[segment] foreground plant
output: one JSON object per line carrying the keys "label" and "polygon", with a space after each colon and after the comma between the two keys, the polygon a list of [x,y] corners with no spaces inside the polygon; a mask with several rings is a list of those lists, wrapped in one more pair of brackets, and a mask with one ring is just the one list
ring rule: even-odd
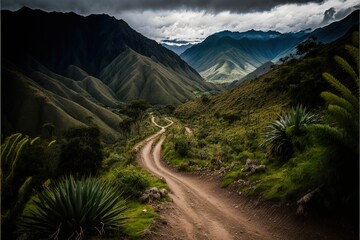
{"label": "foreground plant", "polygon": [[342,204],[348,207],[352,210],[358,207],[359,199],[359,137],[359,111],[360,107],[359,102],[359,31],[353,34],[353,40],[352,45],[346,45],[345,48],[348,54],[348,60],[339,56],[335,56],[335,60],[347,75],[343,74],[342,79],[338,79],[330,73],[324,73],[323,76],[332,88],[332,91],[321,92],[322,98],[326,101],[327,109],[325,112],[325,123],[312,126],[310,130],[313,132],[319,145],[326,148],[328,165],[331,170],[326,183],[331,193],[335,199],[340,199]]}
{"label": "foreground plant", "polygon": [[38,199],[33,199],[34,208],[24,213],[21,219],[20,226],[20,232],[30,233],[36,237],[46,237],[52,239],[84,239],[85,237],[95,233],[102,235],[111,231],[115,231],[119,229],[125,221],[124,212],[126,209],[125,201],[121,199],[117,191],[108,183],[92,178],[77,180],[70,176],[57,183],[53,189],[46,189],[38,195]]}
{"label": "foreground plant", "polygon": [[300,105],[296,107],[291,109],[290,112],[286,114],[279,117],[280,118],[268,126],[268,130],[264,133],[265,139],[264,144],[270,147],[271,154],[285,158],[287,158],[291,156],[293,152],[293,147],[292,136],[296,136],[301,134],[305,125],[316,123],[317,119],[317,115],[311,113],[304,107]]}
{"label": "foreground plant", "polygon": [[16,181],[20,176],[18,171],[19,159],[25,147],[33,145],[38,138],[30,139],[29,136],[25,136],[20,133],[16,133],[6,138],[0,148],[1,152],[0,158],[1,162],[0,174],[1,182],[1,190],[2,210],[1,221],[4,228],[8,232],[5,234],[12,234],[16,219],[21,213],[25,204],[29,199],[32,192],[33,176],[27,176],[25,180],[21,182],[19,187],[16,187]]}
{"label": "foreground plant", "polygon": [[359,139],[359,107],[360,109],[359,100],[359,48],[357,46],[359,40],[358,32],[353,34],[353,45],[346,45],[345,48],[350,56],[352,57],[353,62],[351,63],[339,56],[336,56],[335,59],[338,64],[349,77],[349,81],[339,80],[329,73],[324,73],[323,76],[335,91],[330,92],[326,91],[321,93],[322,98],[326,101],[327,105],[326,118],[328,125],[318,125],[317,127],[322,134],[317,134],[322,138],[323,142],[333,143],[332,147],[347,146],[352,150],[354,159],[358,159],[358,151],[359,147],[358,143]]}

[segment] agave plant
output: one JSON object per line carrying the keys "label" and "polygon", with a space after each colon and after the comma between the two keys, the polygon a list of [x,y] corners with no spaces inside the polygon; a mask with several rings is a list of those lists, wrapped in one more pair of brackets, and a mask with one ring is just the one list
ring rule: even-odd
{"label": "agave plant", "polygon": [[265,138],[264,144],[270,146],[270,150],[273,155],[280,156],[284,158],[288,157],[292,154],[293,150],[293,146],[291,136],[300,134],[304,125],[316,123],[318,119],[317,115],[310,113],[304,106],[299,105],[289,111],[291,112],[281,116],[280,115],[278,120],[277,120],[267,127],[268,128],[264,134]]}
{"label": "agave plant", "polygon": [[52,239],[83,239],[87,236],[96,232],[103,235],[107,231],[118,230],[125,221],[124,212],[126,209],[126,205],[125,201],[121,199],[119,194],[109,183],[92,178],[77,180],[70,176],[57,183],[53,189],[46,189],[38,195],[38,199],[33,200],[35,207],[27,212],[25,212],[20,220],[20,232],[25,232],[33,234],[37,237],[46,237]]}

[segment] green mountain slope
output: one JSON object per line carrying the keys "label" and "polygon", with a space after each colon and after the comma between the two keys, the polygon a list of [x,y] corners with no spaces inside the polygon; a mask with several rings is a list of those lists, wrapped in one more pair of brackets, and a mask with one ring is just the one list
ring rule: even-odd
{"label": "green mountain slope", "polygon": [[[109,108],[116,108],[133,99],[142,99],[154,105],[178,105],[196,97],[196,93],[203,92],[218,91],[222,88],[204,81],[199,74],[182,60],[179,56],[152,40],[148,39],[135,31],[125,22],[106,15],[92,15],[85,17],[72,13],[48,13],[38,10],[23,8],[16,12],[1,11],[2,19],[2,59],[4,71],[7,71],[7,77],[2,79],[2,105],[8,110],[3,112],[2,119],[7,126],[3,128],[7,132],[21,131],[30,134],[40,133],[42,124],[49,122],[54,123],[59,132],[68,126],[88,124],[88,116],[92,117],[107,139],[115,140],[118,135],[117,130],[121,118],[110,111]],[[26,111],[29,121],[17,121]],[[13,92],[17,89],[22,89],[24,96],[19,96]],[[38,96],[45,96],[44,100],[40,101]],[[32,100],[24,101],[25,97]]]}
{"label": "green mountain slope", "polygon": [[310,37],[314,37],[319,41],[323,43],[328,43],[340,38],[353,26],[359,23],[359,11],[357,10],[342,20],[331,24],[322,28],[317,29],[311,32],[303,31],[295,33],[281,33],[272,31],[266,32],[252,30],[245,32],[235,32],[225,31],[213,34],[207,38],[201,43],[193,46],[180,55],[189,65],[193,67],[207,80],[217,82],[230,82],[239,80],[259,67],[263,64],[269,61],[276,63],[281,58],[290,54],[296,53],[296,46],[303,41]]}
{"label": "green mountain slope", "polygon": [[181,70],[180,74],[172,69],[164,66],[150,58],[142,55],[129,48],[117,57],[107,66],[103,70],[100,75],[100,77],[115,93],[118,99],[123,101],[127,101],[139,98],[145,99],[152,104],[173,104],[177,105],[195,97],[194,91],[205,91],[208,89],[217,88],[211,84],[204,81],[197,81],[195,80],[197,76],[193,73],[186,70]]}
{"label": "green mountain slope", "polygon": [[[345,72],[351,69],[358,69],[358,51],[359,37],[358,26],[354,26],[344,37],[332,43],[316,46],[300,59],[294,59],[277,66],[267,73],[253,80],[244,82],[233,89],[211,97],[202,97],[179,106],[175,111],[176,116],[186,123],[175,135],[169,135],[166,145],[164,156],[168,163],[182,171],[194,171],[203,173],[207,170],[222,177],[222,187],[231,185],[231,189],[242,195],[252,195],[260,199],[270,199],[288,204],[294,207],[294,213],[301,215],[305,213],[314,213],[325,218],[332,216],[348,224],[352,230],[348,232],[353,237],[341,237],[351,239],[358,235],[357,210],[359,189],[356,182],[359,176],[358,167],[358,110],[338,110],[343,106],[358,106],[358,74],[354,73],[351,77]],[[349,63],[349,67],[339,66],[333,57],[340,56]],[[339,80],[327,81],[323,77],[323,72],[327,72]],[[186,125],[192,129],[192,137],[183,130]],[[340,133],[335,134],[330,130],[326,133],[327,129],[335,129]],[[288,152],[274,152],[285,147]],[[348,133],[340,132],[345,125]],[[353,103],[347,104],[349,94]],[[259,169],[251,170],[250,164]],[[345,48],[356,50],[347,52]],[[309,202],[303,203],[311,195]],[[334,98],[326,97],[333,94]],[[326,102],[320,96],[321,92]],[[319,127],[325,130],[318,131]]]}
{"label": "green mountain slope", "polygon": [[2,91],[2,98],[7,100],[2,102],[2,133],[18,131],[33,135],[41,133],[43,124],[49,122],[55,124],[55,134],[59,134],[64,129],[75,126],[83,126],[89,123],[89,117],[100,128],[104,141],[114,141],[119,137],[119,133],[115,130],[118,124],[122,119],[117,115],[105,108],[100,106],[77,92],[70,89],[57,80],[40,72],[35,72],[28,77],[14,69],[3,67],[2,85],[7,91]]}
{"label": "green mountain slope", "polygon": [[215,34],[207,38],[203,43],[194,46],[183,53],[181,57],[197,70],[207,80],[223,82],[230,82],[240,79],[262,65],[262,64],[275,58],[286,49],[294,47],[299,40],[296,38],[289,39],[285,37],[281,39],[276,38],[266,39],[251,39],[247,38],[239,39],[234,39],[228,36],[219,37]]}
{"label": "green mountain slope", "polygon": [[[74,13],[58,13],[56,12],[48,13],[38,10],[32,10],[25,7],[16,12],[2,11],[3,32],[4,32],[2,43],[7,46],[2,55],[16,63],[21,63],[26,55],[31,56],[56,73],[64,75],[69,65],[74,65],[79,67],[91,75],[97,77],[104,67],[128,47],[142,55],[151,57],[167,67],[174,69],[186,69],[196,74],[179,56],[154,41],[145,37],[131,28],[127,23],[104,14],[100,15],[91,15],[86,17],[80,16]],[[198,80],[202,80],[198,76]]]}
{"label": "green mountain slope", "polygon": [[218,95],[209,98],[209,101],[203,101],[199,98],[182,105],[177,108],[176,113],[180,116],[187,118],[196,117],[203,118],[204,116],[211,117],[218,116],[224,114],[240,114],[246,111],[268,112],[266,109],[277,109],[276,113],[272,117],[264,115],[262,120],[273,119],[280,112],[282,108],[292,104],[301,103],[312,108],[324,104],[319,94],[329,88],[321,74],[329,69],[338,74],[342,74],[341,70],[333,60],[334,55],[345,55],[344,45],[350,41],[350,34],[358,28],[358,25],[350,29],[349,33],[335,42],[323,45],[311,50],[304,58],[294,59],[281,65],[275,66],[272,70],[261,76],[251,81],[243,82],[231,90],[225,91]]}
{"label": "green mountain slope", "polygon": [[245,81],[256,79],[258,77],[268,72],[274,67],[275,67],[275,64],[270,61],[263,64],[259,67],[250,73],[246,75],[239,80],[234,81],[230,83],[227,87],[229,89],[231,89]]}
{"label": "green mountain slope", "polygon": [[[178,55],[152,40],[148,39],[135,31],[125,22],[106,15],[92,15],[85,17],[70,13],[47,13],[42,11],[23,8],[16,12],[2,11],[2,16],[4,37],[2,42],[5,47],[2,57],[22,69],[26,69],[26,74],[30,73],[35,69],[29,68],[29,58],[41,64],[56,74],[77,80],[82,80],[87,76],[92,76],[107,84],[114,82],[127,84],[128,80],[135,77],[131,75],[117,74],[111,72],[119,72],[131,64],[132,71],[127,73],[137,74],[136,69],[140,71],[144,67],[143,62],[138,59],[143,57],[148,59],[145,64],[150,68],[162,69],[158,71],[149,71],[145,74],[140,74],[141,78],[136,78],[137,90],[131,87],[130,96],[122,96],[121,91],[126,92],[127,86],[112,86],[113,90],[117,91],[121,89],[120,93],[115,95],[111,94],[111,99],[118,95],[120,101],[136,98],[141,98],[154,104],[177,104],[187,101],[195,96],[190,92],[220,90],[221,88],[205,83],[199,74],[182,60]],[[146,81],[159,78],[159,72],[167,71],[161,78],[168,83],[162,87],[169,87],[170,94],[162,94],[168,90],[161,90],[158,97],[150,92],[148,88],[141,89],[142,86],[147,86]],[[130,48],[138,57],[127,54]],[[102,104],[109,104],[109,99],[102,97],[96,100],[104,99],[106,102]],[[110,71],[108,66],[116,66],[117,68]],[[103,93],[109,91],[102,86]],[[180,85],[187,90],[178,89]],[[179,93],[173,94],[174,88]],[[120,56],[126,58],[120,61]],[[190,81],[191,85],[185,87]],[[174,100],[170,96],[174,94]]]}

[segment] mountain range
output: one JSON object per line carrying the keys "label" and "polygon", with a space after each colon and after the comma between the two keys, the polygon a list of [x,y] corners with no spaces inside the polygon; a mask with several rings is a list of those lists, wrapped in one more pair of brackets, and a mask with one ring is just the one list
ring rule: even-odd
{"label": "mountain range", "polygon": [[119,135],[117,127],[122,118],[111,110],[132,99],[142,99],[154,105],[180,104],[195,97],[197,92],[205,92],[222,90],[219,86],[204,81],[200,75],[177,55],[154,41],[147,38],[134,30],[125,22],[106,15],[91,15],[86,17],[71,13],[49,13],[24,7],[16,12],[1,10],[2,20],[2,126],[3,132],[11,132],[18,131],[29,134],[36,134],[40,132],[43,124],[49,122],[53,123],[56,127],[55,131],[76,125],[86,125],[90,119],[100,127],[102,133],[109,140],[115,140]]}
{"label": "mountain range", "polygon": [[[269,62],[265,63],[262,67],[266,69],[270,66],[271,70],[264,74],[260,74],[251,81],[246,81],[238,85],[233,82],[232,88],[217,95],[210,97],[205,102],[200,98],[195,99],[179,106],[174,113],[181,117],[187,119],[196,118],[201,119],[225,117],[230,114],[234,117],[238,117],[239,121],[246,119],[247,114],[254,115],[261,115],[262,120],[267,119],[266,124],[268,124],[268,120],[277,118],[280,112],[287,108],[296,104],[300,104],[315,109],[320,106],[324,106],[324,100],[321,96],[321,92],[334,88],[322,77],[322,73],[327,72],[334,74],[335,78],[339,79],[348,84],[352,83],[343,70],[334,59],[334,56],[343,56],[346,60],[351,59],[344,50],[344,46],[353,44],[358,46],[359,25],[355,25],[342,37],[333,42],[314,47],[311,52],[303,57],[284,62],[283,64],[275,65]],[[234,124],[240,127],[241,124]]]}
{"label": "mountain range", "polygon": [[222,31],[209,36],[202,42],[191,47],[180,55],[187,63],[198,71],[202,77],[209,81],[218,82],[232,82],[236,80],[240,80],[248,74],[254,71],[265,63],[271,61],[275,63],[279,61],[279,59],[292,53],[296,53],[296,46],[308,38],[313,37],[319,42],[324,43],[329,43],[341,37],[353,26],[359,23],[359,10],[357,10],[342,20],[331,24],[327,26],[313,30],[307,30],[294,33],[283,33],[272,31],[267,32],[252,30],[244,32],[240,32]]}
{"label": "mountain range", "polygon": [[[240,79],[247,75],[246,79],[251,79],[269,71],[276,60],[292,52],[299,43],[312,36],[323,42],[330,42],[342,36],[350,27],[358,23],[359,10],[343,20],[317,30],[283,34],[274,31],[264,32],[252,30],[242,33],[224,31],[210,36],[201,43],[191,47],[179,56],[156,42],[145,37],[131,28],[127,23],[104,14],[100,15],[80,16],[74,13],[46,12],[25,7],[15,12],[2,10],[2,86],[1,90],[2,98],[2,133],[20,132],[31,135],[39,135],[45,123],[54,123],[56,135],[63,130],[72,126],[85,126],[91,122],[98,125],[105,141],[115,141],[119,136],[117,129],[124,116],[115,113],[117,108],[122,108],[125,103],[135,99],[142,99],[153,105],[178,105],[196,97],[200,93],[216,93],[224,89],[220,86],[204,80],[202,76],[207,80],[218,82],[226,82]],[[234,86],[238,85],[241,81],[237,81]]]}
{"label": "mountain range", "polygon": [[189,48],[193,46],[194,45],[190,43],[179,45],[171,45],[167,43],[162,43],[161,45],[170,50],[174,52],[178,55],[180,55],[184,52]]}

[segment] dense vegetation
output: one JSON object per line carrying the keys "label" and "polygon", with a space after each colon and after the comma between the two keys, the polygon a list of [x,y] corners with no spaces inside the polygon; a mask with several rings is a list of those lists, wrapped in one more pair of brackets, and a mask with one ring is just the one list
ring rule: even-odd
{"label": "dense vegetation", "polygon": [[[359,132],[358,126],[359,110],[359,97],[358,93],[359,83],[358,32],[348,34],[343,38],[331,44],[314,44],[304,49],[300,58],[289,59],[266,74],[256,79],[242,84],[238,87],[217,96],[197,99],[177,108],[175,113],[186,125],[177,122],[177,128],[170,130],[165,146],[165,160],[179,170],[201,172],[214,171],[223,176],[222,186],[232,185],[241,193],[261,196],[266,199],[278,200],[292,204],[298,203],[298,215],[313,211],[350,215],[356,219],[358,212],[358,182]],[[313,193],[309,203],[302,198],[308,193]],[[192,133],[185,132],[184,126],[192,128]]]}
{"label": "dense vegetation", "polygon": [[135,100],[117,110],[124,120],[118,124],[121,137],[115,144],[105,144],[102,140],[99,129],[89,116],[87,126],[64,129],[61,135],[54,133],[54,125],[50,123],[43,125],[43,136],[32,138],[19,133],[6,136],[1,146],[2,226],[2,234],[4,238],[14,239],[22,234],[30,239],[48,238],[53,239],[85,239],[95,235],[105,235],[111,237],[127,236],[132,239],[142,236],[144,232],[157,217],[152,207],[140,203],[140,196],[147,189],[151,187],[166,187],[164,183],[153,177],[149,173],[137,166],[133,149],[134,144],[157,130],[151,123],[146,111],[150,106],[142,100]]}
{"label": "dense vegetation", "polygon": [[95,233],[104,234],[110,231],[119,231],[119,227],[125,223],[125,217],[126,203],[121,198],[120,193],[113,187],[109,183],[90,178],[79,180],[75,180],[72,176],[65,178],[59,182],[51,189],[46,189],[38,194],[33,201],[36,208],[26,211],[20,220],[20,232],[31,233],[32,236],[40,238],[47,238],[50,236],[54,239],[81,239]]}
{"label": "dense vegetation", "polygon": [[[199,76],[179,58],[148,41],[128,27],[123,21],[117,31],[126,30],[118,41],[127,43],[120,52],[109,52],[90,63],[85,55],[83,60],[87,70],[105,81],[90,76],[79,67],[51,62],[54,69],[59,68],[61,74],[71,75],[71,79],[56,74],[36,62],[17,63],[17,58],[22,61],[22,55],[33,51],[37,54],[45,51],[42,44],[34,38],[37,48],[17,49],[25,38],[18,37],[29,31],[12,31],[6,41],[12,46],[5,55],[20,66],[15,67],[8,61],[3,68],[6,88],[3,92],[6,99],[1,150],[1,167],[2,237],[13,240],[19,236],[30,239],[88,239],[100,235],[110,238],[126,237],[132,239],[141,237],[157,216],[151,206],[141,203],[139,199],[144,191],[151,187],[164,188],[165,184],[140,168],[135,161],[134,144],[157,130],[150,122],[148,112],[172,114],[181,120],[175,120],[175,126],[168,130],[164,151],[164,160],[180,171],[221,174],[223,187],[231,186],[240,193],[299,205],[297,213],[304,214],[313,205],[317,211],[337,211],[357,217],[359,197],[359,33],[349,34],[332,44],[320,44],[310,41],[298,46],[299,56],[285,59],[268,73],[217,96],[204,95],[212,88],[221,89],[200,81]],[[139,95],[137,84],[138,72],[143,73],[139,80],[150,79],[143,88],[155,90],[146,92],[148,100],[154,103],[167,103],[178,104],[197,95],[201,97],[176,108],[171,105],[162,108],[152,107],[140,99],[124,104],[115,99],[116,93],[130,100]],[[75,49],[88,34],[82,31],[81,40],[73,39],[65,49]],[[102,58],[109,60],[112,53],[116,59],[112,64],[98,65]],[[132,85],[119,84],[117,76],[123,74]],[[13,129],[22,129],[26,132],[39,133],[30,136],[18,133]],[[164,82],[179,86],[166,91]],[[103,27],[108,17],[99,15]],[[59,42],[47,41],[46,49]],[[42,62],[56,57],[45,54]],[[145,46],[137,52],[130,47]],[[31,75],[21,70],[21,66],[29,69]],[[156,121],[162,125],[168,124],[157,117]],[[65,23],[57,19],[56,25]],[[74,25],[68,20],[66,25]],[[54,31],[51,36],[59,36]],[[90,69],[93,65],[100,69]]]}

